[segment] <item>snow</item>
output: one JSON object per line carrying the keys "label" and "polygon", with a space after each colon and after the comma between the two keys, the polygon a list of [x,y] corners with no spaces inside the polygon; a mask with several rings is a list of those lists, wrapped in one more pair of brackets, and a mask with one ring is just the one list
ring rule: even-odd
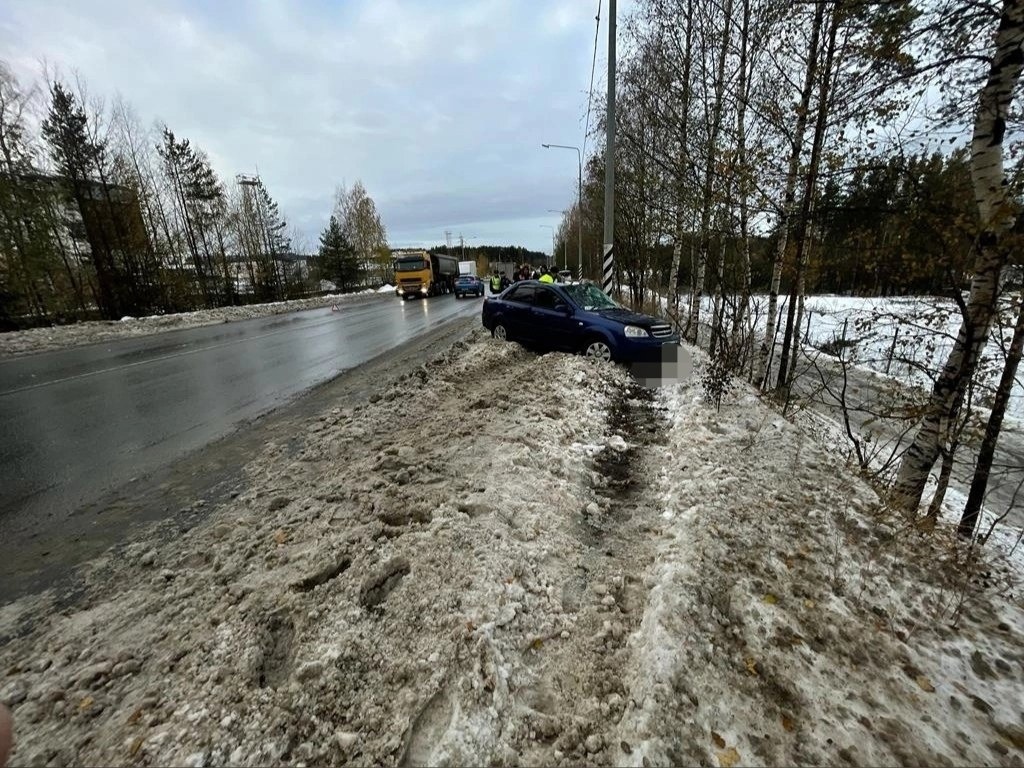
{"label": "snow", "polygon": [[355,293],[333,294],[310,298],[239,306],[232,306],[178,313],[140,317],[123,316],[119,321],[91,321],[62,326],[44,327],[12,332],[0,333],[0,356],[11,356],[71,347],[114,339],[141,336],[168,331],[229,322],[331,306],[356,300],[364,300],[379,293],[377,289],[366,289]]}
{"label": "snow", "polygon": [[[960,327],[960,313],[953,300],[934,297],[859,297],[819,295],[806,297],[801,337],[811,347],[819,349],[844,338],[848,344],[845,354],[856,366],[895,378],[905,384],[930,390],[935,376],[947,358]],[[983,354],[984,359],[979,380],[990,389],[995,387],[1004,360],[997,329],[993,330]],[[1019,422],[1024,422],[1024,379],[1018,378],[1006,414]],[[751,314],[756,331],[763,335],[767,320],[767,295],[753,296]],[[781,326],[777,338],[780,344],[785,327],[786,297],[779,297],[779,313]],[[704,296],[701,312],[705,321],[713,312],[713,298]],[[1013,327],[1004,327],[1002,331],[1003,343],[1008,345]]]}
{"label": "snow", "polygon": [[717,764],[735,757],[743,764],[1009,764],[1007,755],[1020,755],[1020,657],[1024,619],[1017,586],[1000,595],[1010,574],[997,563],[990,563],[1000,587],[981,588],[957,611],[957,590],[966,586],[950,553],[948,532],[927,535],[887,517],[873,489],[841,465],[821,444],[762,404],[748,389],[731,396],[716,413],[691,385],[662,390],[660,397],[671,418],[668,443],[658,458],[665,527],[647,581],[651,591],[642,623],[633,640],[630,696],[638,705],[620,724],[620,737],[633,746],[626,764]]}
{"label": "snow", "polygon": [[395,291],[395,287],[389,284],[385,284],[376,290],[377,293],[392,293]]}
{"label": "snow", "polygon": [[887,516],[872,488],[808,432],[771,410],[746,388],[725,396],[720,413],[703,401],[699,377],[652,392],[641,388],[622,369],[559,353],[540,356],[476,333],[436,360],[381,385],[379,400],[352,408],[340,403],[269,444],[246,464],[236,498],[203,508],[210,516],[183,535],[172,520],[82,569],[83,601],[54,611],[60,595],[31,596],[0,610],[2,690],[18,698],[15,764],[653,764],[1016,764],[1024,734],[1019,712],[1024,632],[1018,587],[1004,565],[980,551],[971,596],[960,604],[964,554],[941,528],[926,533]]}

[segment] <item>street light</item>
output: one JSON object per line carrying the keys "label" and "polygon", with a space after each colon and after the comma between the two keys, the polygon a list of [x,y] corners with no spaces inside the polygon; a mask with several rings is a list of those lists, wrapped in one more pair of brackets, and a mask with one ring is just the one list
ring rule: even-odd
{"label": "street light", "polygon": [[[567,242],[563,242],[563,269],[568,271],[567,260]],[[547,208],[547,212],[554,213],[560,213],[564,216],[570,212],[566,210],[548,209]]]}
{"label": "street light", "polygon": [[[554,261],[555,253],[555,227],[552,225],[541,224],[540,227],[545,228],[549,228],[552,233],[552,261]],[[547,265],[551,267],[551,264]]]}
{"label": "street light", "polygon": [[578,191],[577,212],[578,234],[578,268],[582,267],[582,154],[580,149],[576,146],[544,143],[541,147],[548,148],[558,148],[570,150],[575,150],[578,156]]}

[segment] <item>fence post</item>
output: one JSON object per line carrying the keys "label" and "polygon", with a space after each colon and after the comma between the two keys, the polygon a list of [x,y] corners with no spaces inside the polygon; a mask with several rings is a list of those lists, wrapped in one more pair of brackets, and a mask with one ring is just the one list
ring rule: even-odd
{"label": "fence post", "polygon": [[805,334],[803,342],[805,345],[809,344],[809,333],[811,324],[811,320],[813,316],[813,310],[808,312]]}

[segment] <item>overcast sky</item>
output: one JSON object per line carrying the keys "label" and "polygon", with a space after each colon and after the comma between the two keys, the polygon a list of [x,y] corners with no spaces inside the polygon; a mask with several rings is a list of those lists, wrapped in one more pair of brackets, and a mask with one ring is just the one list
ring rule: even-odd
{"label": "overcast sky", "polygon": [[[335,185],[361,179],[379,206],[393,246],[442,243],[445,229],[489,243],[513,243],[550,251],[550,231],[540,224],[557,224],[559,216],[545,211],[565,207],[575,193],[576,157],[571,151],[541,149],[541,142],[581,144],[593,44],[596,0],[305,0],[142,2],[138,0],[0,0],[0,53],[23,80],[38,77],[40,60],[83,75],[93,93],[123,94],[146,124],[157,118],[207,151],[224,179],[257,169],[293,224],[313,242],[330,212]],[[599,50],[607,44],[604,10]]]}

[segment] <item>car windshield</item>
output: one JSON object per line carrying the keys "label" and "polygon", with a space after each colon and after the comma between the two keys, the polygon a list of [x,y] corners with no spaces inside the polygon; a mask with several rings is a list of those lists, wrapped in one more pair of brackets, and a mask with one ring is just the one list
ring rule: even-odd
{"label": "car windshield", "polygon": [[420,259],[414,260],[400,260],[396,262],[395,270],[399,272],[408,271],[415,271],[424,269],[426,266],[425,260]]}
{"label": "car windshield", "polygon": [[621,307],[594,284],[574,284],[562,288],[574,302],[586,310],[595,310],[617,308]]}

